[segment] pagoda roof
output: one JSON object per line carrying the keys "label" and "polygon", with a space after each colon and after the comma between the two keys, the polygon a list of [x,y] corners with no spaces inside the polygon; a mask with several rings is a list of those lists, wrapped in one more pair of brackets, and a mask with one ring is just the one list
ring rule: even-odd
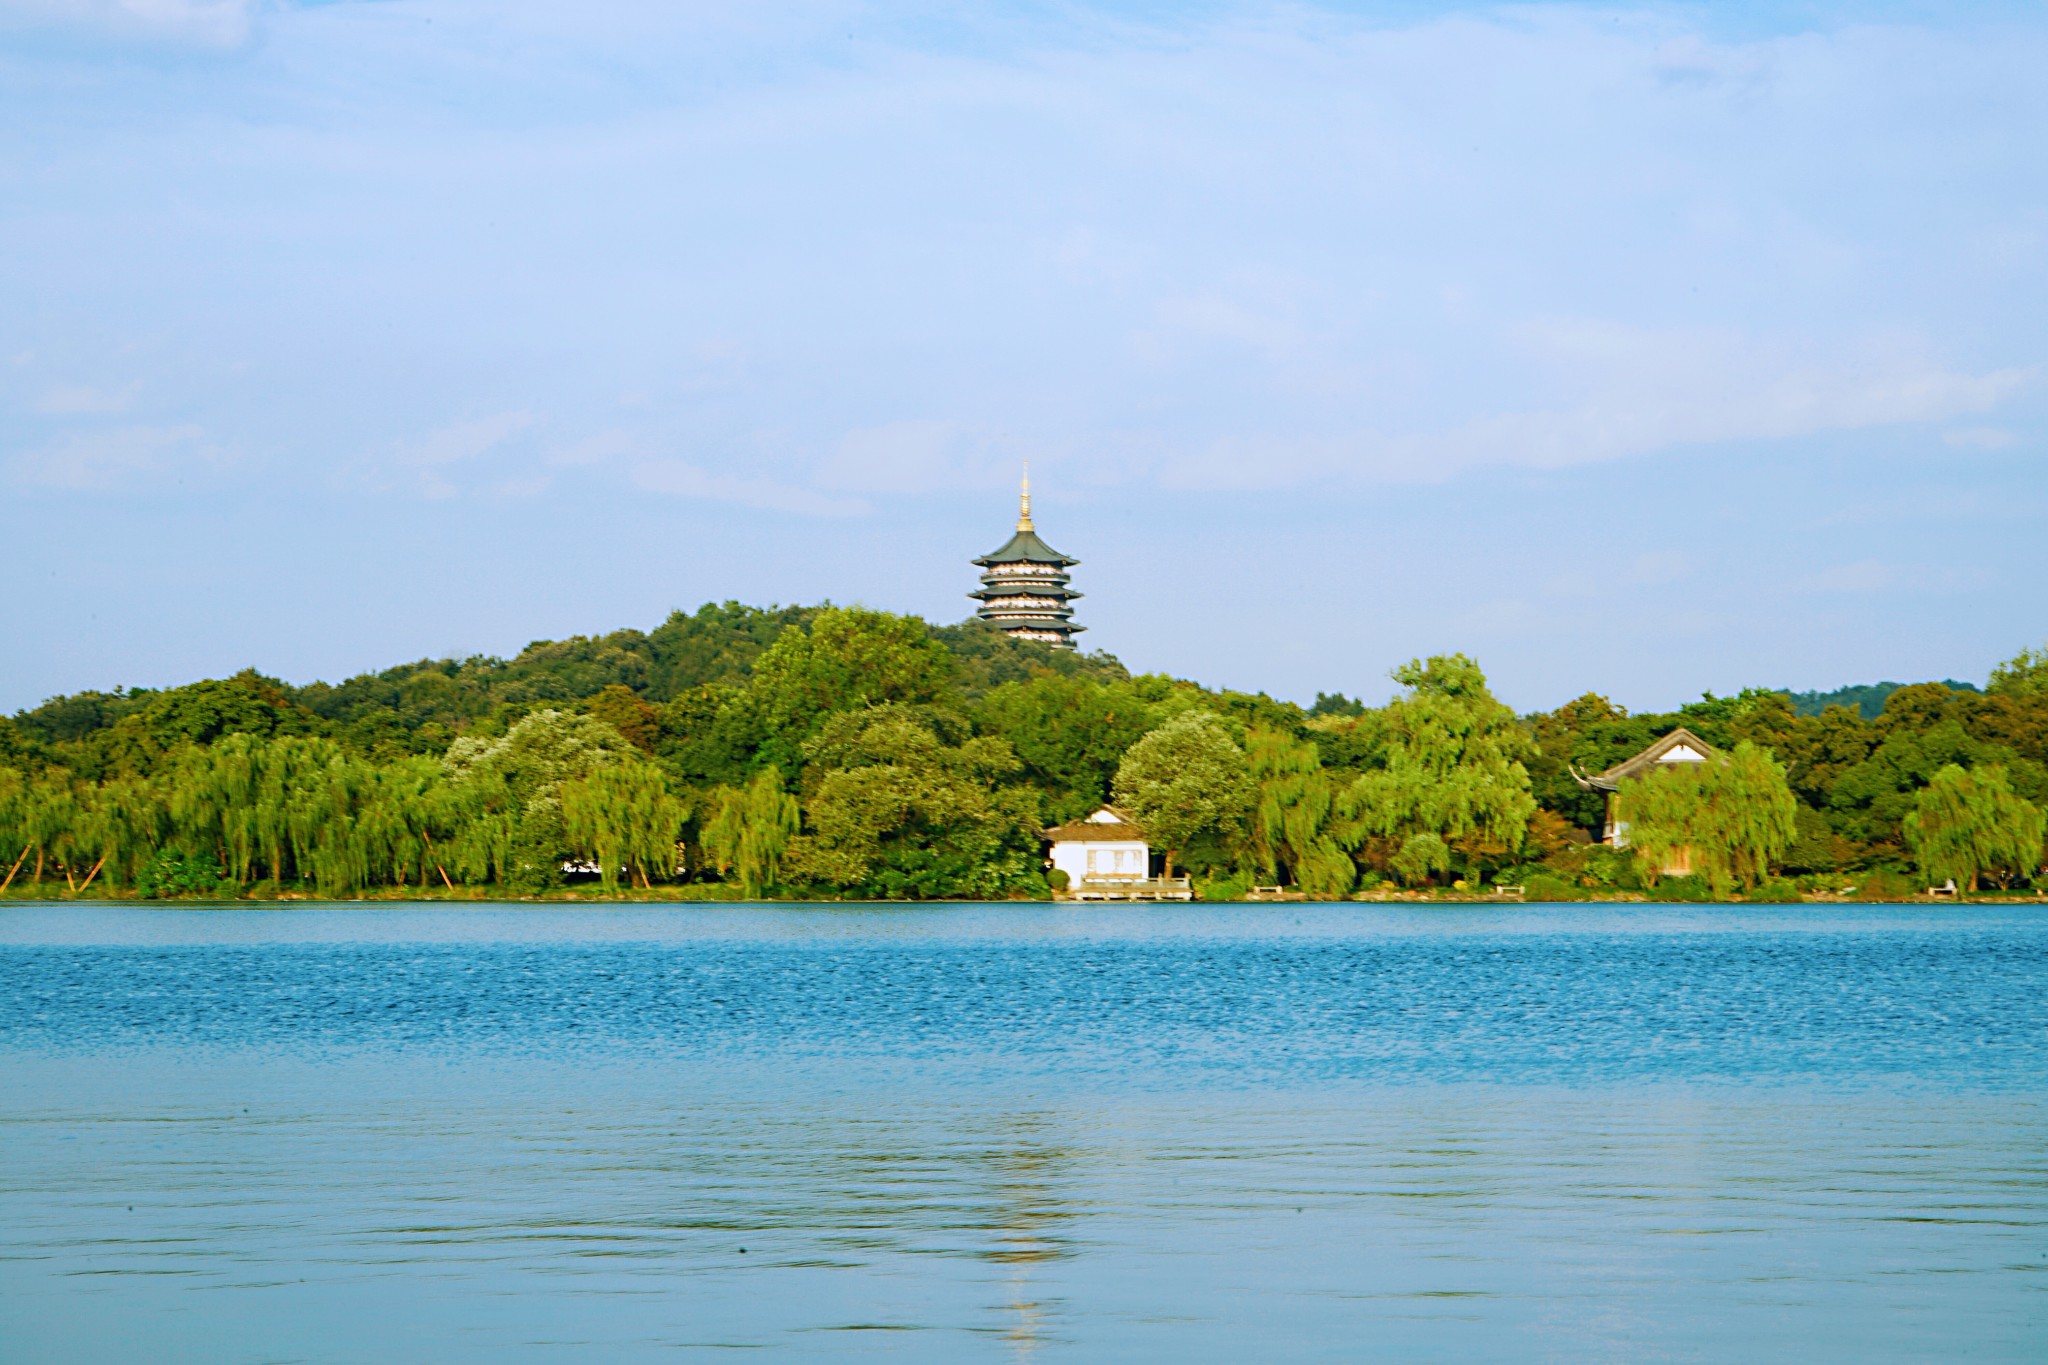
{"label": "pagoda roof", "polygon": [[1064,586],[1050,586],[1025,582],[993,584],[965,595],[970,597],[987,599],[1020,596],[1031,596],[1066,599],[1070,600],[1085,595]]}
{"label": "pagoda roof", "polygon": [[979,618],[995,628],[1008,632],[1023,631],[1040,631],[1050,633],[1077,634],[1089,628],[1067,620],[1039,617],[1012,616],[1008,617],[984,617]]}
{"label": "pagoda roof", "polygon": [[1053,549],[1037,536],[1034,530],[1020,529],[1003,546],[987,555],[975,559],[969,562],[985,567],[1001,563],[1026,562],[1073,566],[1081,562]]}
{"label": "pagoda roof", "polygon": [[1587,776],[1572,769],[1573,778],[1586,790],[1616,791],[1622,781],[1638,777],[1660,764],[1722,760],[1720,752],[1685,727],[1678,727],[1655,741],[1637,754],[1596,775]]}

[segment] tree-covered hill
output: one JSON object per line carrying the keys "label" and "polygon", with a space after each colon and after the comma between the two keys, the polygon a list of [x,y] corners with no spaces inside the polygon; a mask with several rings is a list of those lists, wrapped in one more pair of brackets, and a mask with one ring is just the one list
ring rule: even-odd
{"label": "tree-covered hill", "polygon": [[[1812,717],[1820,715],[1832,706],[1843,706],[1855,710],[1864,720],[1874,720],[1880,715],[1889,696],[1905,685],[1892,680],[1878,683],[1846,686],[1826,692],[1810,691],[1788,691],[1786,695],[1795,714]],[[1956,691],[1975,691],[1980,690],[1973,684],[1948,678],[1942,684]]]}
{"label": "tree-covered hill", "polygon": [[[532,644],[514,658],[422,661],[332,684],[291,685],[253,671],[179,687],[64,696],[0,722],[0,867],[10,894],[359,893],[382,887],[541,893],[582,875],[673,893],[930,897],[1046,894],[1039,831],[1115,797],[1211,895],[1278,880],[1326,896],[1376,884],[1525,883],[1553,897],[1656,886],[1647,850],[1694,859],[1699,885],[1721,896],[1763,882],[1900,888],[1925,877],[2018,885],[2042,867],[2042,806],[2048,803],[2048,651],[2023,651],[1981,691],[1956,683],[1886,684],[1816,697],[1759,689],[1634,716],[1592,692],[1550,712],[1519,718],[1492,696],[1476,663],[1456,655],[1397,669],[1403,695],[1376,709],[1329,691],[1312,708],[1127,670],[1112,657],[1058,652],[970,622],[935,629],[915,618],[833,606],[758,609],[727,602],[673,615],[656,629]],[[1597,846],[1608,799],[1574,776],[1606,770],[1682,724],[1727,759],[1628,788],[1638,850]]]}

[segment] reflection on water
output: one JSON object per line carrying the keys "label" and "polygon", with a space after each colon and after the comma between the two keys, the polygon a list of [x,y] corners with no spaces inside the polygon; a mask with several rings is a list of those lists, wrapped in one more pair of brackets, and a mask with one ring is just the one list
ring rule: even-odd
{"label": "reflection on water", "polygon": [[[166,921],[0,918],[0,1335],[6,1360],[653,1360],[732,1352],[919,1359],[1608,1358],[2040,1359],[2048,1327],[2048,934],[2026,917],[1763,919],[1447,923],[1348,911],[1311,932],[1240,917],[1045,919],[946,909],[861,924],[770,915],[613,937],[573,915],[520,919],[479,936],[476,921],[439,912],[261,943],[244,918]],[[1774,1022],[1775,1040],[1725,1027],[1729,1016]]]}

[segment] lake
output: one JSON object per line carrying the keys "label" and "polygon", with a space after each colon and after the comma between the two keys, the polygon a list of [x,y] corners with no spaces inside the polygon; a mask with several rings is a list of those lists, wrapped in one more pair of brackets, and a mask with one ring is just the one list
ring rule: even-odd
{"label": "lake", "polygon": [[0,1352],[7,1362],[487,1362],[869,1357],[906,1360],[2040,1360],[2048,1357],[2048,911],[2022,907],[873,907],[144,909],[15,905],[0,911]]}

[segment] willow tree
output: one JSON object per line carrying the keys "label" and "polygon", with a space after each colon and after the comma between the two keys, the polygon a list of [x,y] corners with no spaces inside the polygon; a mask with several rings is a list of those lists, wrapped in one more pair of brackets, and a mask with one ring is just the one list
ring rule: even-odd
{"label": "willow tree", "polygon": [[497,880],[527,891],[538,891],[559,882],[561,864],[570,853],[563,823],[561,792],[564,784],[582,779],[598,769],[640,759],[640,753],[616,729],[591,716],[548,709],[526,716],[500,738],[463,737],[445,755],[462,809],[462,830],[454,853],[467,878],[477,881]]}
{"label": "willow tree", "polygon": [[1204,711],[1187,711],[1144,735],[1128,750],[1119,765],[1112,786],[1115,800],[1165,852],[1164,875],[1171,876],[1175,857],[1198,837],[1215,833],[1228,839],[1240,836],[1256,795],[1247,758],[1219,717]]}
{"label": "willow tree", "polygon": [[91,809],[90,826],[97,839],[95,865],[108,883],[134,885],[141,871],[161,845],[170,823],[167,804],[158,784],[146,778],[130,776],[110,779],[89,790],[85,798]]}
{"label": "willow tree", "polygon": [[1246,840],[1249,857],[1259,874],[1277,881],[1288,878],[1311,895],[1338,896],[1349,890],[1355,875],[1353,862],[1335,834],[1340,821],[1338,784],[1322,767],[1317,746],[1273,731],[1251,731],[1245,752],[1256,794],[1251,810]]}
{"label": "willow tree", "polygon": [[1704,878],[1716,896],[1726,896],[1736,884],[1748,889],[1763,880],[1796,839],[1797,800],[1788,786],[1785,770],[1768,751],[1745,739],[1721,762],[1659,764],[1647,775],[1626,782],[1616,796],[1616,820],[1627,824],[1627,841],[1646,877],[1653,880],[1667,867],[1688,862],[1695,874]]}
{"label": "willow tree", "polygon": [[32,850],[31,882],[40,884],[50,863],[61,864],[70,847],[70,832],[80,817],[81,805],[69,772],[63,769],[46,769],[29,782],[20,802],[16,829],[26,848]]}
{"label": "willow tree", "polygon": [[2048,825],[2048,813],[2013,792],[2004,766],[1992,765],[1971,771],[1953,763],[1942,767],[1916,796],[1914,807],[1903,818],[1904,835],[1923,871],[1931,878],[1950,879],[1976,891],[1981,877],[1991,875],[2004,882],[2031,875],[2042,865],[2044,830]]}
{"label": "willow tree", "polygon": [[462,810],[444,764],[434,756],[407,756],[369,769],[354,822],[364,843],[371,877],[378,883],[431,885],[436,880],[451,890],[454,884],[448,869],[452,847],[461,828]]}
{"label": "willow tree", "polygon": [[[1368,712],[1358,722],[1373,751],[1374,765],[1359,775],[1344,795],[1344,838],[1349,847],[1378,851],[1372,855],[1410,881],[1423,879],[1429,870],[1446,871],[1453,851],[1474,870],[1520,849],[1536,805],[1526,764],[1537,752],[1533,739],[1508,707],[1492,696],[1478,664],[1461,654],[1412,661],[1391,673],[1408,691],[1377,712]],[[1440,856],[1423,836],[1433,837],[1446,851]]]}
{"label": "willow tree", "polygon": [[0,765],[0,860],[7,864],[5,873],[0,875],[0,892],[4,892],[17,876],[33,849],[33,842],[28,833],[25,817],[30,790],[26,776],[19,769]]}
{"label": "willow tree", "polygon": [[707,857],[721,876],[736,876],[746,898],[756,899],[780,881],[783,859],[800,826],[799,801],[784,791],[779,771],[771,768],[758,773],[744,788],[720,788],[710,797],[710,816],[702,826],[701,841]]}
{"label": "willow tree", "polygon": [[211,854],[240,885],[262,879],[283,882],[314,876],[298,855],[318,843],[317,817],[307,790],[327,783],[331,766],[345,757],[339,746],[328,740],[287,736],[271,738],[236,733],[207,746],[185,745],[178,750],[168,768],[170,840],[193,852]]}
{"label": "willow tree", "polygon": [[559,790],[564,829],[572,853],[597,863],[605,891],[616,891],[621,870],[632,871],[643,888],[650,886],[653,876],[672,877],[677,867],[678,842],[691,813],[691,804],[673,791],[665,774],[651,762],[628,762],[596,768],[581,778],[565,782]]}

